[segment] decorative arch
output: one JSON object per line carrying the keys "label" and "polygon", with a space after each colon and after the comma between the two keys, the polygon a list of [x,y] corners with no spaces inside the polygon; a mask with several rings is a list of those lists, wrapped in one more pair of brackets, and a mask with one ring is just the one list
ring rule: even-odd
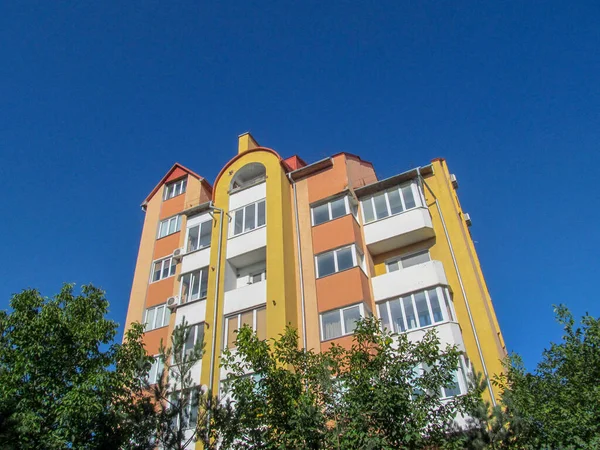
{"label": "decorative arch", "polygon": [[252,162],[245,165],[236,172],[232,179],[229,187],[230,191],[239,190],[260,183],[266,179],[266,168],[261,162]]}

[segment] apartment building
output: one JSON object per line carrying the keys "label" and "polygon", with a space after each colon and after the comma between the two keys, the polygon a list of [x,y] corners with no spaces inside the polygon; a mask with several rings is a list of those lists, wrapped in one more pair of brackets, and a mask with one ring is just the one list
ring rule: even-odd
{"label": "apartment building", "polygon": [[[260,146],[248,132],[238,138],[238,153],[221,170],[212,186],[205,178],[176,163],[142,203],[145,217],[126,322],[146,322],[145,344],[149,354],[158,355],[161,338],[167,343],[173,328],[184,320],[193,325],[189,344],[204,338],[207,352],[193,374],[199,385],[211,386],[217,391],[226,375],[219,365],[222,348],[233,345],[236,330],[244,324],[252,326],[261,338],[277,337],[289,322],[297,328],[303,347],[323,351],[333,342],[346,346],[351,343],[355,320],[373,313],[385,326],[418,341],[431,326],[436,328],[443,343],[457,344],[465,353],[455,387],[440,394],[446,397],[466,392],[466,372],[475,371],[490,375],[499,373],[506,349],[469,230],[471,220],[461,207],[457,195],[457,182],[443,158],[379,181],[372,164],[350,153],[339,153],[308,165],[298,155],[283,159],[276,151]],[[158,363],[153,367],[152,378],[162,373]],[[488,400],[498,395],[489,384]]]}

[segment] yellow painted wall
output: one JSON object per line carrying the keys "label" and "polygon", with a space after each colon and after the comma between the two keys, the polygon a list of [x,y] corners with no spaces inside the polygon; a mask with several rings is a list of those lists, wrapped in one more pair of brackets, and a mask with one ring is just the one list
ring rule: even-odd
{"label": "yellow painted wall", "polygon": [[[229,188],[232,177],[245,165],[254,162],[262,163],[266,169],[266,203],[267,253],[266,260],[268,277],[267,282],[267,337],[275,337],[283,332],[288,323],[297,328],[298,326],[295,271],[293,223],[290,184],[281,166],[279,157],[271,150],[255,149],[241,153],[228,164],[214,187],[214,205],[228,212],[229,204]],[[209,385],[212,334],[216,333],[216,350],[217,356],[215,364],[214,390],[218,389],[220,359],[223,336],[223,308],[224,286],[227,240],[227,222],[223,228],[223,240],[221,248],[220,274],[218,286],[218,305],[217,309],[218,319],[216,324],[212,324],[215,307],[214,301],[218,261],[218,227],[213,228],[211,255],[211,270],[209,274],[206,315],[209,326],[205,334],[207,350],[204,356],[201,384]]]}

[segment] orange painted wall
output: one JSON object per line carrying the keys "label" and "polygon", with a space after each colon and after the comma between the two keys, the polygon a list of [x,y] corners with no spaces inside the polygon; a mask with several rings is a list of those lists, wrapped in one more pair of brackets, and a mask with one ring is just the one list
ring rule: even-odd
{"label": "orange painted wall", "polygon": [[334,344],[338,345],[345,349],[349,350],[351,348],[353,341],[353,335],[349,335],[338,338],[326,341],[321,343],[320,346],[322,352],[326,351]]}
{"label": "orange painted wall", "polygon": [[330,168],[311,176],[308,180],[308,202],[312,203],[336,194],[347,188],[348,184],[347,172],[344,155],[339,155],[333,158],[333,166]]}
{"label": "orange painted wall", "polygon": [[[185,232],[180,231],[159,239],[155,242],[155,246],[153,254],[153,259],[155,260],[166,257],[172,254],[175,249],[179,247],[181,235],[185,233]],[[182,224],[182,230],[185,230],[183,222]]]}
{"label": "orange painted wall", "polygon": [[161,341],[161,339],[166,347],[169,333],[169,327],[167,326],[144,333],[144,343],[146,351],[149,355],[158,355]]}
{"label": "orange painted wall", "polygon": [[368,278],[360,268],[356,267],[327,276],[316,280],[316,287],[318,302],[318,312],[323,312],[356,303],[361,302],[366,299],[368,302],[371,296]]}
{"label": "orange painted wall", "polygon": [[164,303],[166,302],[167,298],[173,295],[176,282],[177,275],[152,283],[148,287],[148,289],[145,308],[147,308]]}
{"label": "orange painted wall", "polygon": [[[160,220],[173,216],[181,212],[185,209],[185,197],[187,196],[182,194],[162,202],[162,205],[160,215]],[[162,200],[162,194],[161,197]]]}
{"label": "orange painted wall", "polygon": [[377,177],[371,163],[369,163],[353,156],[347,155],[346,163],[350,185],[355,188],[367,185],[377,181]]}
{"label": "orange painted wall", "polygon": [[328,250],[334,249],[339,247],[357,242],[362,243],[362,238],[360,234],[360,228],[353,216],[349,214],[336,219],[316,226],[312,228],[312,235],[314,254],[318,254]]}

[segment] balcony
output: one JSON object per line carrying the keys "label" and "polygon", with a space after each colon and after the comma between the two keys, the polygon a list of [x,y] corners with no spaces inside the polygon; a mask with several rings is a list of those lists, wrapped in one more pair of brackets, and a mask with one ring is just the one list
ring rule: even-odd
{"label": "balcony", "polygon": [[434,328],[440,340],[441,345],[440,348],[444,348],[448,345],[456,345],[461,351],[465,351],[464,343],[459,323],[453,322],[445,322],[438,324],[432,325],[428,327],[411,330],[405,332],[409,341],[415,343],[421,341],[426,333],[431,329]]}
{"label": "balcony", "polygon": [[193,271],[203,267],[207,267],[210,263],[210,246],[201,249],[190,252],[183,255],[181,265],[181,274]]}
{"label": "balcony", "polygon": [[448,284],[444,271],[443,264],[439,261],[431,261],[392,272],[372,278],[372,285],[374,298],[375,302],[387,299],[400,296],[405,294],[425,289],[432,286]]}
{"label": "balcony", "polygon": [[404,212],[365,224],[364,229],[365,240],[368,248],[372,255],[376,255],[422,241],[431,238],[435,236],[430,214],[427,208],[422,207],[418,207]]}
{"label": "balcony", "polygon": [[266,280],[246,285],[236,289],[225,291],[224,298],[223,315],[227,315],[239,311],[256,307],[266,303],[267,293],[266,294],[267,284]]}
{"label": "balcony", "polygon": [[226,258],[233,266],[238,267],[246,266],[265,259],[267,238],[266,231],[266,225],[252,230],[229,238],[227,242],[227,247]]}

